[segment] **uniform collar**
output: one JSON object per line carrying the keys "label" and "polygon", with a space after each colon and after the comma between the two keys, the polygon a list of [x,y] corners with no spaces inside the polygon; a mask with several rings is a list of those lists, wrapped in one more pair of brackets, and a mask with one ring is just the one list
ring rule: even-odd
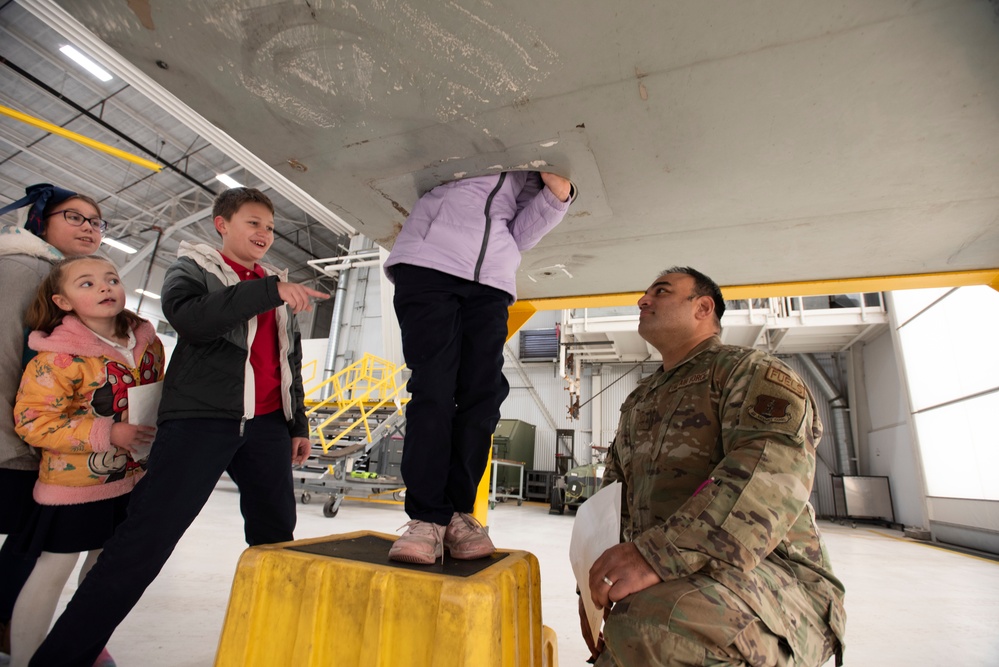
{"label": "uniform collar", "polygon": [[707,350],[722,345],[720,337],[716,335],[713,335],[706,339],[693,348],[683,359],[667,372],[672,372],[690,361],[695,357]]}
{"label": "uniform collar", "polygon": [[722,345],[719,335],[713,335],[692,348],[684,358],[674,366],[668,370],[664,370],[661,365],[657,369],[647,380],[650,389],[657,387],[673,378],[682,367],[690,362],[696,357],[706,351]]}

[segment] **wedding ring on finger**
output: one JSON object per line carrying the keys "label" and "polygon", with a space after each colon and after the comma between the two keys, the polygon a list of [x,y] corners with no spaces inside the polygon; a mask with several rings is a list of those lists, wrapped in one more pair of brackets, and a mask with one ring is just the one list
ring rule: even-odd
{"label": "wedding ring on finger", "polygon": [[602,581],[610,587],[614,586],[614,581],[613,581],[606,576],[602,577]]}

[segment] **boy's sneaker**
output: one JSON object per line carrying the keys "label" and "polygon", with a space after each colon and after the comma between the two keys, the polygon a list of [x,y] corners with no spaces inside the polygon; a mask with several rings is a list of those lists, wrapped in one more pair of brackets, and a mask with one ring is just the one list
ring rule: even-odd
{"label": "boy's sneaker", "polygon": [[389,559],[398,561],[419,564],[434,564],[438,558],[443,559],[443,543],[445,531],[445,526],[441,526],[431,522],[413,520],[404,525],[409,529],[393,543],[389,550]]}
{"label": "boy's sneaker", "polygon": [[463,560],[470,560],[484,558],[492,554],[495,548],[485,529],[473,515],[466,513],[455,512],[444,534],[444,545],[450,552],[452,558]]}

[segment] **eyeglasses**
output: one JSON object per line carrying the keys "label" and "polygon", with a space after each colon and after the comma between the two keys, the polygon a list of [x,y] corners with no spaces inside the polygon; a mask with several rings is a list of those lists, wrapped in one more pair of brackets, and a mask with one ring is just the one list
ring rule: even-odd
{"label": "eyeglasses", "polygon": [[64,210],[51,213],[48,217],[56,216],[61,214],[64,218],[66,222],[75,227],[81,227],[85,222],[90,224],[92,228],[96,229],[102,234],[108,229],[108,222],[100,218],[89,218],[73,210]]}

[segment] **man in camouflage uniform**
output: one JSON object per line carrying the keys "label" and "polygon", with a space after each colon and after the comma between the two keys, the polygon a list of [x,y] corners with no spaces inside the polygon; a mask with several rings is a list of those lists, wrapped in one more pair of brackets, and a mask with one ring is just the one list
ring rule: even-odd
{"label": "man in camouflage uniform", "polygon": [[818,667],[835,654],[840,665],[845,623],[844,586],[835,578],[809,502],[821,426],[809,391],[790,368],[764,351],[722,344],[718,336],[724,304],[718,285],[690,267],[674,267],[661,274],[640,300],[639,334],[662,354],[663,367],[640,384],[624,403],[617,436],[609,451],[603,483],[622,482],[622,543],[605,551],[590,570],[590,594],[599,608],[611,608],[601,640],[593,642],[585,622],[583,633],[600,666],[649,667],[660,665],[788,665]]}

